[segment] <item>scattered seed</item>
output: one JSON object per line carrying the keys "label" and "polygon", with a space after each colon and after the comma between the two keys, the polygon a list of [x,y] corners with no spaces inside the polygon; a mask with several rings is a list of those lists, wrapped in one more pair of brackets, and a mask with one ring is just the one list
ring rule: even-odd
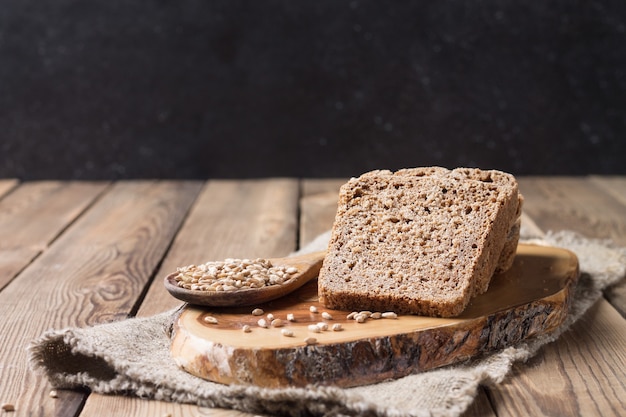
{"label": "scattered seed", "polygon": [[13,404],[9,403],[3,403],[1,407],[2,410],[8,412],[10,412],[15,411],[15,407]]}
{"label": "scattered seed", "polygon": [[287,320],[291,322],[294,322],[295,321],[295,317],[293,313],[288,313],[287,316]]}
{"label": "scattered seed", "polygon": [[371,314],[369,318],[374,319],[378,319],[382,318],[382,313],[378,312],[375,312]]}
{"label": "scattered seed", "polygon": [[283,320],[279,319],[281,318],[277,318],[271,321],[271,326],[274,327],[282,327],[284,325]]}
{"label": "scattered seed", "polygon": [[247,325],[243,325],[242,330],[244,333],[248,333],[252,331],[251,330],[250,326],[246,324]]}
{"label": "scattered seed", "polygon": [[363,315],[367,318],[369,318],[372,314],[372,312],[370,311],[362,311],[357,314]]}
{"label": "scattered seed", "polygon": [[217,324],[218,322],[217,318],[216,318],[212,316],[204,316],[203,321],[206,323],[213,324]]}
{"label": "scattered seed", "polygon": [[351,320],[355,318],[355,317],[358,313],[356,312],[353,312],[349,313],[346,317],[346,319]]}
{"label": "scattered seed", "polygon": [[292,330],[286,329],[281,329],[281,333],[283,336],[290,337],[294,337],[294,332]]}
{"label": "scattered seed", "polygon": [[312,324],[308,326],[308,330],[315,333],[319,333],[321,332],[321,328],[316,324]]}
{"label": "scattered seed", "polygon": [[357,314],[355,317],[355,321],[358,323],[363,323],[365,322],[367,318],[366,316],[361,314]]}
{"label": "scattered seed", "polygon": [[267,319],[267,320],[271,322],[273,319],[274,321],[274,314],[270,313],[266,315]]}
{"label": "scattered seed", "polygon": [[49,396],[52,398],[58,398],[58,394],[56,390],[52,390],[49,392]]}
{"label": "scattered seed", "polygon": [[312,345],[317,343],[317,339],[313,337],[308,337],[303,341],[308,345]]}
{"label": "scattered seed", "polygon": [[323,312],[322,313],[322,318],[328,320],[332,320],[333,318],[331,314],[325,311]]}
{"label": "scattered seed", "polygon": [[259,319],[257,323],[259,326],[260,327],[264,328],[268,328],[268,324],[266,320],[262,318],[260,319]]}
{"label": "scattered seed", "polygon": [[324,322],[319,322],[321,323],[317,323],[317,326],[321,329],[319,330],[324,331],[328,330],[328,324]]}
{"label": "scattered seed", "polygon": [[312,313],[318,313],[318,311],[317,307],[312,305],[312,306],[309,307],[309,311]]}
{"label": "scattered seed", "polygon": [[252,315],[255,316],[260,316],[264,314],[264,311],[260,308],[254,308],[256,309],[252,310]]}
{"label": "scattered seed", "polygon": [[396,319],[398,317],[396,313],[392,312],[384,312],[386,313],[382,313],[382,317],[385,318],[392,319]]}
{"label": "scattered seed", "polygon": [[332,330],[335,331],[339,331],[343,330],[342,325],[340,323],[336,323],[332,325]]}

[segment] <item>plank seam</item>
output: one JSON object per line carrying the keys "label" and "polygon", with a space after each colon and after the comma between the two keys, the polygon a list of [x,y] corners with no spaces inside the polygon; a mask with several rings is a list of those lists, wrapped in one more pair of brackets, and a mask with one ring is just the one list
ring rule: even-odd
{"label": "plank seam", "polygon": [[498,417],[498,410],[496,406],[497,403],[493,395],[492,389],[490,387],[480,385],[477,390],[481,390],[485,393],[488,403],[492,410],[494,415]]}
{"label": "plank seam", "polygon": [[28,262],[24,263],[24,264],[20,269],[16,271],[13,275],[4,285],[0,286],[0,292],[4,290],[6,288],[26,269],[35,262],[36,259],[41,255],[43,251],[39,249]]}
{"label": "plank seam", "polygon": [[[59,229],[57,233],[46,243],[45,248],[48,248],[52,245],[71,227],[80,219],[85,215],[85,213],[95,206],[112,187],[113,183],[109,182],[92,200],[92,201],[85,205],[85,207],[70,221],[63,227]],[[42,250],[40,254],[44,251]],[[33,261],[36,259],[34,257]]]}
{"label": "plank seam", "polygon": [[156,277],[175,242],[177,237],[185,224],[192,210],[198,202],[198,198],[209,181],[203,183],[203,187],[199,187],[193,200],[189,205],[171,238],[160,259],[157,263],[133,305],[126,316],[130,318],[136,316]]}
{"label": "plank seam", "polygon": [[14,184],[9,189],[8,188],[4,194],[0,195],[0,202],[5,199],[10,195],[16,191],[22,183],[21,181],[17,180],[16,180]]}
{"label": "plank seam", "polygon": [[[49,247],[63,235],[65,231],[78,221],[84,214],[88,210],[95,205],[95,203],[101,199],[106,190],[111,189],[111,183],[108,186],[104,187],[102,191],[94,197],[92,201],[83,208],[75,217],[75,218],[59,229],[57,233],[53,236],[50,239],[45,245],[43,249],[37,251],[28,262],[27,262],[7,281],[5,285],[0,286],[0,291],[2,291],[16,279],[21,274],[36,261],[43,253]],[[2,196],[0,196],[0,201],[1,201],[19,187],[15,186],[8,192]]]}

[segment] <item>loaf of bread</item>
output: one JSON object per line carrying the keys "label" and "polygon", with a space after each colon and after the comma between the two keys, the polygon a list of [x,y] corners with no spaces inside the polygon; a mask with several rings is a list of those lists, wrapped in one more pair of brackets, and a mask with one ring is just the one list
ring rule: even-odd
{"label": "loaf of bread", "polygon": [[328,308],[350,310],[392,311],[399,313],[446,317],[457,316],[464,310],[473,296],[485,292],[494,273],[508,269],[513,261],[518,241],[522,199],[516,180],[512,175],[500,171],[469,168],[448,169],[439,167],[405,169],[394,172],[383,170],[373,171],[352,179],[341,187],[338,207],[327,252],[318,280],[318,292],[321,300]]}

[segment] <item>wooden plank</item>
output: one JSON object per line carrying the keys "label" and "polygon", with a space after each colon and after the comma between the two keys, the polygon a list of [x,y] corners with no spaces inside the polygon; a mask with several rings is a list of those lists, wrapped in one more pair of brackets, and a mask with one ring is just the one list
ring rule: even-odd
{"label": "wooden plank", "polygon": [[[190,182],[150,182],[118,183],[68,229],[34,262],[0,293],[0,313],[3,318],[0,326],[3,342],[0,346],[0,401],[14,403],[20,415],[52,415],[57,412],[55,400],[48,396],[50,385],[39,375],[34,375],[28,368],[25,346],[46,329],[90,325],[124,318],[130,313],[156,268],[199,190],[199,184]],[[80,407],[84,397],[75,394],[71,403],[64,403],[62,412],[66,415],[74,415]]]}
{"label": "wooden plank", "polygon": [[310,178],[302,181],[301,186],[301,195],[304,197],[317,194],[334,193],[338,194],[340,187],[347,182],[350,178],[336,178],[322,179]]}
{"label": "wooden plank", "polygon": [[336,214],[339,188],[345,181],[341,180],[332,180],[308,179],[303,181],[302,189],[307,191],[301,196],[300,211],[301,226],[300,227],[301,245],[305,245],[318,235],[331,229]]}
{"label": "wooden plank", "polygon": [[[626,394],[624,355],[626,351],[626,322],[608,302],[600,300],[597,305],[563,336],[556,341],[543,347],[536,356],[526,364],[516,364],[514,374],[503,384],[487,388],[490,398],[494,399],[497,415],[623,415],[622,399]],[[598,189],[587,178],[524,178],[519,180],[525,199],[525,211],[539,227],[545,230],[569,229],[583,233],[590,237],[611,237],[619,240],[624,238],[624,217],[620,218],[621,206],[613,197]]]}
{"label": "wooden plank", "polygon": [[[233,257],[268,257],[285,255],[295,249],[297,224],[298,184],[297,180],[270,179],[264,180],[230,181],[210,181],[206,184],[174,242],[138,312],[138,316],[149,316],[179,306],[181,302],[171,297],[164,288],[160,279],[180,266]],[[231,410],[208,409],[186,404],[172,404],[133,398],[93,396],[88,398],[80,417],[101,416],[105,409],[108,415],[129,416],[195,415],[241,417],[253,415]],[[116,410],[115,414],[109,414],[110,409]]]}
{"label": "wooden plank", "polygon": [[301,247],[309,243],[319,235],[331,229],[337,208],[339,188],[346,181],[331,179],[324,180],[316,179],[306,179],[302,184],[303,194],[300,201],[300,234],[299,245]]}
{"label": "wooden plank", "polygon": [[68,182],[44,181],[42,182],[31,182],[23,184],[0,202],[0,232],[4,238],[0,242],[0,248],[31,247],[38,250],[46,247],[48,243],[52,240],[92,202],[109,184],[106,183]]}
{"label": "wooden plank", "polygon": [[613,196],[596,186],[595,183],[586,178],[568,177],[554,177],[550,178],[532,177],[519,178],[520,189],[525,198],[524,211],[544,230],[559,230],[570,229],[591,237],[612,238],[617,244],[626,245],[626,207]]}
{"label": "wooden plank", "polygon": [[105,396],[97,394],[91,394],[85,407],[80,414],[81,417],[89,415],[97,416],[116,417],[126,417],[130,416],[137,417],[145,416],[154,417],[163,417],[167,416],[184,417],[255,417],[251,414],[245,413],[233,410],[199,407],[161,401],[147,400],[121,396]]}
{"label": "wooden plank", "polygon": [[556,415],[579,416],[626,416],[626,404],[623,400],[626,392],[626,326],[623,320],[607,301],[601,300],[577,323],[556,342],[540,352],[526,364],[516,364],[512,377],[502,385],[502,389],[493,390],[497,415],[502,417],[526,415],[531,416],[552,416]]}
{"label": "wooden plank", "polygon": [[497,415],[494,410],[491,401],[488,397],[483,387],[479,387],[477,395],[475,399],[465,412],[461,415],[464,417],[496,417]]}
{"label": "wooden plank", "polygon": [[626,176],[592,176],[591,179],[595,184],[614,197],[619,200],[622,204],[626,205]]}
{"label": "wooden plank", "polygon": [[[614,197],[623,205],[623,216],[626,220],[626,176],[620,176],[604,177],[594,176],[591,179],[595,185]],[[609,288],[605,292],[605,296],[614,307],[619,311],[622,316],[626,318],[626,281],[623,281]]]}
{"label": "wooden plank", "polygon": [[170,296],[162,284],[163,278],[180,266],[202,263],[213,260],[222,260],[228,257],[246,258],[285,256],[295,249],[297,223],[296,218],[298,195],[298,184],[296,180],[270,179],[271,180],[223,181],[209,181],[202,191],[164,260],[155,280],[139,310],[138,316],[149,316],[178,306],[182,302]]}
{"label": "wooden plank", "polygon": [[22,248],[0,249],[0,291],[17,276],[17,274],[37,256],[41,252],[30,247]]}
{"label": "wooden plank", "polygon": [[45,181],[24,183],[0,201],[0,264],[0,289],[6,285],[37,256],[106,189],[108,183],[66,182]]}
{"label": "wooden plank", "polygon": [[[569,229],[577,231],[589,237],[604,238],[609,238],[619,245],[626,246],[626,196],[625,187],[626,181],[624,177],[602,178],[564,178],[525,178],[520,180],[520,187],[526,199],[525,210],[537,223],[544,230],[551,230]],[[626,318],[626,281],[612,287],[606,291],[606,297],[621,313]]]}
{"label": "wooden plank", "polygon": [[0,179],[0,199],[6,194],[10,192],[13,189],[18,186],[19,182],[19,180],[15,179]]}
{"label": "wooden plank", "polygon": [[540,237],[544,235],[544,233],[530,217],[524,212],[522,212],[521,217],[521,227],[520,238],[527,237],[535,238]]}

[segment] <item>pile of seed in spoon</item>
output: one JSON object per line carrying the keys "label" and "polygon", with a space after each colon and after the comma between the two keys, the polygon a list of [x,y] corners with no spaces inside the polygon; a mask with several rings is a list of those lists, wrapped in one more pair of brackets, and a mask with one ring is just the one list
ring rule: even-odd
{"label": "pile of seed in spoon", "polygon": [[253,260],[229,258],[222,261],[213,261],[198,265],[191,265],[177,268],[177,274],[175,278],[179,287],[191,290],[208,291],[232,291],[253,288],[260,288],[273,285],[281,285],[297,272],[296,267],[280,266],[274,266],[269,259],[258,258]]}

